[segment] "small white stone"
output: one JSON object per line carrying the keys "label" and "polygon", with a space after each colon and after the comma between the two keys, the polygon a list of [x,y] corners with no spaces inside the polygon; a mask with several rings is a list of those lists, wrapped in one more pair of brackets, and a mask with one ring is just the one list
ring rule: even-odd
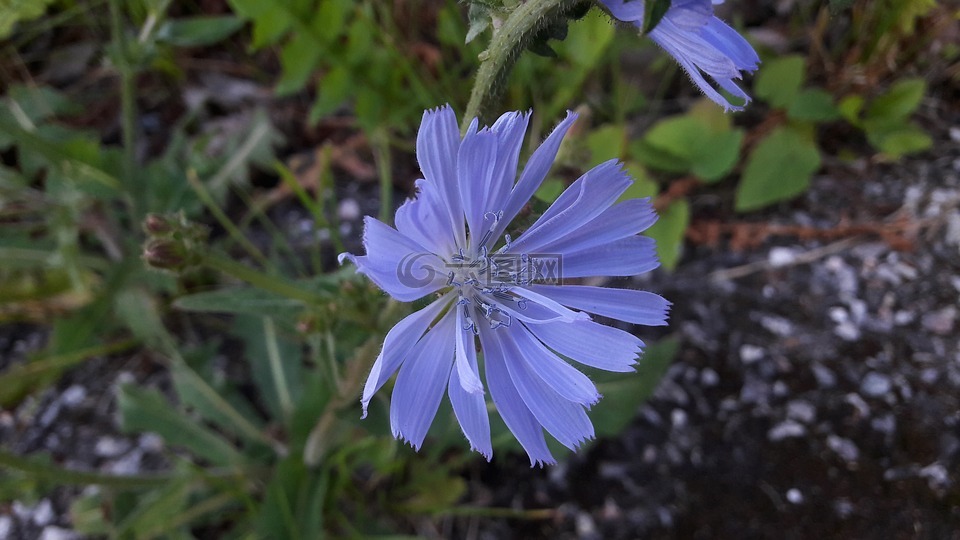
{"label": "small white stone", "polygon": [[786,497],[789,502],[793,504],[799,504],[803,503],[804,499],[802,492],[795,488],[791,488],[786,492]]}
{"label": "small white stone", "polygon": [[126,452],[130,447],[130,443],[127,441],[113,437],[105,436],[98,440],[95,446],[94,452],[96,456],[106,458],[114,458]]}
{"label": "small white stone", "polygon": [[770,429],[768,432],[768,439],[773,442],[777,442],[789,438],[803,437],[806,433],[806,428],[802,425],[791,420],[787,420]]}
{"label": "small white stone", "polygon": [[39,526],[43,527],[51,523],[54,518],[54,514],[52,505],[49,499],[42,499],[36,506],[33,511],[32,520]]}
{"label": "small white stone", "polygon": [[358,219],[361,215],[361,209],[359,203],[354,199],[343,199],[338,206],[338,217],[344,221],[352,221]]}
{"label": "small white stone", "polygon": [[855,444],[848,439],[834,435],[829,435],[827,439],[827,446],[843,459],[848,462],[855,462],[859,457],[859,450]]}
{"label": "small white stone", "polygon": [[74,540],[78,538],[78,536],[75,532],[62,528],[54,526],[45,527],[40,535],[39,540]]}
{"label": "small white stone", "polygon": [[760,347],[749,344],[743,344],[739,350],[740,360],[745,364],[751,364],[758,361],[764,357],[764,350]]}
{"label": "small white stone", "polygon": [[796,255],[793,249],[784,247],[775,247],[770,250],[768,257],[768,261],[771,266],[775,268],[786,266],[794,263],[796,259]]}
{"label": "small white stone", "polygon": [[866,395],[872,397],[878,397],[886,394],[892,389],[892,383],[888,377],[879,373],[871,371],[866,375],[861,383],[861,391]]}
{"label": "small white stone", "polygon": [[703,386],[707,387],[711,387],[716,386],[719,382],[719,376],[716,371],[710,368],[704,368],[700,373],[700,382]]}
{"label": "small white stone", "polygon": [[64,391],[61,397],[62,402],[68,407],[74,407],[82,403],[86,396],[86,389],[79,385],[72,385]]}
{"label": "small white stone", "polygon": [[13,527],[13,521],[11,517],[4,515],[0,515],[0,538],[10,538]]}
{"label": "small white stone", "polygon": [[787,417],[808,424],[812,423],[816,418],[816,408],[808,402],[803,400],[793,400],[787,403]]}

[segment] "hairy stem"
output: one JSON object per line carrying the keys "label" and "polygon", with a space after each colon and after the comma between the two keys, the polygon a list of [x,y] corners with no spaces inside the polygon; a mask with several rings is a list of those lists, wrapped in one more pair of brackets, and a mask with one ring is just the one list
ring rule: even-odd
{"label": "hairy stem", "polygon": [[527,0],[512,11],[501,27],[496,30],[489,46],[481,55],[481,63],[462,122],[461,130],[465,131],[473,119],[479,115],[486,101],[498,91],[507,73],[516,61],[520,53],[532,37],[558,14],[562,13],[576,4],[578,0]]}

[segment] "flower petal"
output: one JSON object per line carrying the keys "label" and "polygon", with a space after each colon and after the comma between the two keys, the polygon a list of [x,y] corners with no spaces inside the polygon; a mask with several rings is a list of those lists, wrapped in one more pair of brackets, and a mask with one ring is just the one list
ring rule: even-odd
{"label": "flower petal", "polygon": [[640,233],[657,221],[658,216],[648,198],[626,200],[609,208],[585,225],[565,236],[542,246],[536,246],[537,251],[543,253],[557,253],[564,254],[606,244],[613,241]]}
{"label": "flower petal", "polygon": [[455,352],[454,335],[455,317],[449,311],[417,344],[401,367],[393,391],[390,409],[391,428],[395,437],[406,441],[418,451],[435,416],[450,376]]}
{"label": "flower petal", "polygon": [[489,207],[488,194],[492,191],[495,178],[499,141],[496,134],[486,130],[474,133],[468,131],[460,147],[457,164],[459,192],[471,239],[470,246],[477,246],[478,240],[489,227],[490,223],[485,224],[484,216]]}
{"label": "flower petal", "polygon": [[586,365],[607,371],[622,372],[629,372],[633,370],[644,343],[637,337],[622,330],[591,321],[578,321],[571,323],[551,323],[526,326],[530,331],[549,348],[560,354]]}
{"label": "flower petal", "polygon": [[468,321],[464,315],[464,306],[457,306],[456,312],[456,371],[464,390],[471,394],[483,394],[483,385],[479,378],[476,363],[476,356],[474,336],[472,329],[473,320]]}
{"label": "flower petal", "polygon": [[561,143],[565,135],[578,117],[576,113],[568,111],[566,117],[534,152],[523,169],[520,178],[508,197],[503,213],[502,219],[498,225],[494,237],[498,239],[523,207],[525,206],[546,177],[555,159]]}
{"label": "flower petal", "polygon": [[551,388],[558,394],[565,399],[588,407],[598,402],[601,397],[592,381],[584,374],[560,358],[556,354],[545,347],[525,326],[519,324],[503,330],[510,333],[521,353],[520,358]]}
{"label": "flower petal", "polygon": [[636,324],[655,326],[666,325],[670,303],[658,295],[650,292],[625,289],[613,289],[601,287],[573,285],[560,286],[544,285],[534,285],[529,288],[564,305],[591,313]]}
{"label": "flower petal", "polygon": [[[470,443],[472,449],[478,451],[489,461],[492,457],[492,447],[489,421],[485,398],[483,392],[471,393],[466,390],[460,375],[459,356],[458,365],[451,373],[448,388],[448,394],[455,414],[463,432]],[[478,373],[476,351],[473,345],[473,334],[470,333],[470,347],[465,350],[468,372],[473,373]],[[458,357],[459,355],[459,340],[458,342]],[[460,329],[459,333],[466,333]]]}
{"label": "flower petal", "polygon": [[371,217],[366,216],[363,240],[367,255],[358,257],[348,253],[341,253],[338,258],[341,265],[346,258],[357,266],[357,271],[366,275],[382,289],[396,299],[403,301],[413,301],[437,290],[446,285],[446,278],[443,261],[409,237]]}
{"label": "flower petal", "polygon": [[456,117],[452,109],[448,105],[437,109],[425,111],[421,123],[417,138],[416,151],[418,162],[426,180],[436,185],[449,221],[449,226],[460,245],[465,245],[465,234],[463,226],[462,209],[457,179],[457,160],[460,138]]}
{"label": "flower petal", "polygon": [[500,144],[497,154],[497,171],[491,184],[491,190],[487,196],[488,204],[487,211],[496,213],[504,209],[511,190],[517,177],[517,171],[520,152],[523,147],[523,139],[529,122],[530,114],[521,112],[506,112],[498,119],[491,128],[492,132],[496,133]]}
{"label": "flower petal", "polygon": [[393,374],[424,334],[440,312],[452,299],[452,294],[449,293],[422,309],[409,315],[397,323],[386,335],[382,349],[371,370],[364,387],[361,401],[364,419],[366,417],[368,405],[373,396]]}
{"label": "flower petal", "polygon": [[507,361],[501,343],[504,334],[496,330],[491,330],[481,325],[479,331],[484,357],[486,378],[492,399],[504,422],[527,453],[532,466],[543,464],[555,464],[556,462],[546,444],[542,427],[518,393],[506,366]]}
{"label": "flower petal", "polygon": [[643,236],[631,236],[611,242],[571,253],[562,254],[561,263],[559,272],[562,279],[583,277],[604,276],[632,276],[653,270],[660,265],[656,251],[656,244],[653,239]]}
{"label": "flower petal", "polygon": [[633,182],[617,160],[610,160],[591,169],[565,190],[534,224],[508,247],[504,251],[508,253],[534,253],[542,246],[568,235],[593,219],[610,207]]}
{"label": "flower petal", "polygon": [[539,423],[559,442],[574,451],[585,441],[594,437],[594,429],[582,405],[565,399],[539,377],[523,359],[523,351],[516,342],[512,332],[502,332],[501,345],[505,354],[505,363],[511,379],[519,395]]}
{"label": "flower petal", "polygon": [[423,179],[416,180],[417,196],[408,200],[398,208],[394,220],[398,231],[416,241],[424,247],[434,253],[451,253],[455,250],[456,242],[453,229],[449,227],[449,218],[447,210],[443,205],[436,185]]}

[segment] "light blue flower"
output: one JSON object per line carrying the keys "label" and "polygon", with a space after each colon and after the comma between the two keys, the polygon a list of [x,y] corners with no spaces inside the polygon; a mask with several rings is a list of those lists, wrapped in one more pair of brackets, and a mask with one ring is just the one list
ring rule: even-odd
{"label": "light blue flower", "polygon": [[435,294],[436,298],[426,307],[404,318],[389,331],[362,393],[364,415],[373,396],[398,369],[389,413],[393,434],[419,450],[446,391],[469,445],[490,460],[492,451],[485,387],[504,421],[528,453],[532,464],[555,463],[545,441],[543,429],[572,450],[595,435],[585,410],[601,399],[595,384],[566,359],[608,371],[631,372],[644,344],[630,333],[592,321],[589,313],[642,325],[665,325],[670,302],[650,292],[563,283],[559,281],[592,276],[632,276],[658,267],[653,240],[638,234],[658,219],[647,198],[614,203],[632,182],[615,159],[601,164],[580,177],[520,236],[512,240],[505,230],[543,182],[576,115],[570,112],[532,155],[515,183],[518,160],[530,115],[516,112],[503,114],[492,127],[479,129],[475,119],[461,140],[455,115],[449,107],[425,112],[417,139],[417,155],[424,177],[416,183],[419,196],[404,203],[395,214],[396,229],[367,216],[363,238],[366,255],[341,254],[391,296],[404,302]]}
{"label": "light blue flower", "polygon": [[[744,107],[732,104],[704,78],[704,73],[714,80],[719,87],[749,103],[750,97],[733,81],[741,79],[741,71],[752,72],[758,68],[759,58],[749,43],[732,28],[713,15],[713,5],[722,4],[724,0],[673,0],[665,15],[649,34],[650,38],[659,45],[677,61],[703,93],[726,110],[740,110]],[[644,0],[599,0],[615,18],[643,29]]]}

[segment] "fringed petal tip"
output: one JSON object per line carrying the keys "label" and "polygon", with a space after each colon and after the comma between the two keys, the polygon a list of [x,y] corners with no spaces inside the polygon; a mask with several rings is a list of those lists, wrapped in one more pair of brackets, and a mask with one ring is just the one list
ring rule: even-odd
{"label": "fringed petal tip", "polygon": [[344,252],[339,254],[337,258],[338,264],[342,266],[344,262],[344,260],[348,260],[355,265],[357,265],[356,256],[348,252]]}

